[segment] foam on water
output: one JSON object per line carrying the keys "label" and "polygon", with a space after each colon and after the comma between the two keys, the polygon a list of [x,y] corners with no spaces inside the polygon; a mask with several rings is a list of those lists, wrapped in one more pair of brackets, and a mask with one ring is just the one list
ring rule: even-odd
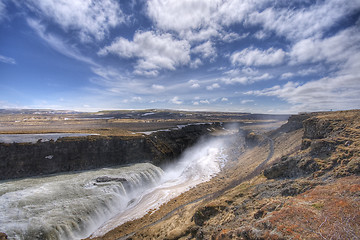
{"label": "foam on water", "polygon": [[[208,181],[222,169],[228,157],[224,153],[230,137],[217,137],[197,144],[183,153],[181,158],[171,165],[164,167],[164,170],[149,163],[137,164],[128,167],[110,168],[84,172],[0,182],[0,232],[4,232],[9,235],[10,239],[79,239],[91,236],[99,236],[127,221],[141,217],[151,210],[157,209],[161,205],[202,182]],[[105,177],[103,181],[98,180],[98,177]]]}
{"label": "foam on water", "polygon": [[[118,212],[127,207],[129,201],[140,192],[156,184],[160,179],[163,172],[160,168],[148,163],[138,164],[128,167],[101,169],[101,170],[37,178],[33,178],[14,181],[0,182],[0,231],[8,234],[10,238],[19,239],[78,239],[86,237],[104,222],[113,216]],[[128,181],[123,182],[119,181],[111,181],[97,184],[96,177],[107,176],[111,178],[124,178]]]}
{"label": "foam on water", "polygon": [[227,157],[224,152],[228,142],[235,139],[227,137],[223,137],[221,138],[216,138],[196,144],[194,147],[187,149],[179,160],[175,163],[166,167],[160,183],[157,185],[144,191],[137,199],[123,211],[104,224],[103,226],[93,233],[91,237],[98,237],[103,235],[112,229],[128,221],[142,217],[151,210],[154,210],[158,208],[163,204],[200,183],[207,181],[220,172],[226,161]]}

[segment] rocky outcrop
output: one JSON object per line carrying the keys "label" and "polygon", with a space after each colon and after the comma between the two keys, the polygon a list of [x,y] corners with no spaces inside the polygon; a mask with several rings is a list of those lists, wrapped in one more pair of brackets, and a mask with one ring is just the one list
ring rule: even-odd
{"label": "rocky outcrop", "polygon": [[[282,156],[278,161],[263,172],[264,177],[260,175],[248,182],[244,182],[230,191],[207,205],[218,203],[229,203],[220,211],[209,211],[206,207],[200,206],[193,216],[201,219],[198,230],[190,234],[195,237],[200,231],[204,239],[234,239],[356,239],[360,232],[360,213],[359,208],[360,192],[360,111],[341,112],[312,114],[306,117],[301,117],[304,130],[301,148],[289,154]],[[288,120],[294,124],[289,124],[281,129],[295,129],[300,126],[295,121]]]}
{"label": "rocky outcrop", "polygon": [[0,143],[0,180],[33,176],[63,172],[93,169],[101,167],[120,165],[142,162],[151,162],[156,165],[160,165],[177,157],[186,148],[193,144],[201,137],[209,133],[210,128],[218,127],[220,124],[205,124],[203,125],[190,125],[177,130],[156,132],[146,136],[123,137],[115,136],[94,136],[67,138],[62,138],[55,141],[31,143],[16,143],[10,144]]}
{"label": "rocky outcrop", "polygon": [[1,232],[0,233],[0,240],[7,240],[8,238],[6,234]]}
{"label": "rocky outcrop", "polygon": [[[292,116],[284,126],[266,135],[272,144],[260,144],[246,151],[238,160],[238,167],[235,165],[223,170],[222,175],[213,178],[209,183],[194,188],[166,204],[157,211],[137,220],[126,223],[100,239],[123,239],[127,236],[132,239],[253,239],[356,239],[360,234],[360,180],[359,176],[360,164],[360,110],[355,111],[303,114],[299,116]],[[275,156],[271,160],[272,164],[262,174],[257,169],[264,162],[257,160],[266,158],[263,153]],[[244,134],[248,146],[257,143],[261,138],[252,132]],[[247,168],[251,163],[255,163],[253,167]],[[275,151],[270,151],[273,144]],[[237,176],[231,175],[234,170]],[[193,196],[201,197],[194,200]]]}
{"label": "rocky outcrop", "polygon": [[276,132],[289,132],[294,131],[298,129],[303,128],[303,123],[306,119],[310,118],[313,114],[309,113],[310,114],[302,113],[304,114],[295,115],[291,115],[288,120],[288,122],[280,127]]}
{"label": "rocky outcrop", "polygon": [[328,115],[324,114],[313,115],[303,121],[304,133],[301,147],[301,151],[287,156],[283,156],[280,161],[264,171],[264,176],[271,179],[276,178],[295,178],[309,175],[318,176],[326,174],[334,176],[346,176],[359,173],[360,167],[360,134],[358,129],[360,129],[360,123],[359,119],[360,115],[358,111],[350,111],[348,112],[340,112]]}

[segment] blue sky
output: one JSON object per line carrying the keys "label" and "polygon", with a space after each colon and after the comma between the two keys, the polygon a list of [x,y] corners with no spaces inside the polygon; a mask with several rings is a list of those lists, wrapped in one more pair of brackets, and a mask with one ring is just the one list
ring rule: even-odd
{"label": "blue sky", "polygon": [[257,113],[295,113],[305,111],[338,110],[360,108],[360,0],[295,0],[291,1],[281,0],[148,0],[117,1],[110,0],[0,0],[0,108],[45,108],[90,111],[105,109],[143,109],[148,108],[250,112]]}

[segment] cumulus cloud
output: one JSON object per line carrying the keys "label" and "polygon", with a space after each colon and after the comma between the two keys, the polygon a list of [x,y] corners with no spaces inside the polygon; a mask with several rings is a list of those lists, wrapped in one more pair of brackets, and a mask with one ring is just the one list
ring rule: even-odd
{"label": "cumulus cloud", "polygon": [[248,77],[243,76],[241,77],[227,77],[221,78],[221,82],[222,80],[225,84],[229,85],[230,84],[235,84],[237,83],[244,84],[244,85],[249,83],[250,81]]}
{"label": "cumulus cloud", "polygon": [[175,70],[177,66],[185,65],[190,62],[190,45],[187,41],[174,39],[171,34],[157,34],[151,31],[147,32],[136,32],[133,38],[133,42],[121,37],[118,38],[109,45],[101,49],[98,53],[101,57],[110,54],[114,54],[124,58],[138,58],[135,68],[135,73],[143,75],[147,75],[149,74],[155,76],[159,73],[158,71],[162,69]]}
{"label": "cumulus cloud", "polygon": [[187,82],[190,84],[190,88],[197,89],[195,88],[200,88],[200,85],[197,80],[191,80]]}
{"label": "cumulus cloud", "polygon": [[227,102],[228,100],[228,98],[224,97],[220,100],[223,102]]}
{"label": "cumulus cloud", "polygon": [[207,90],[213,90],[217,88],[220,88],[220,85],[217,83],[215,83],[211,85],[206,87]]}
{"label": "cumulus cloud", "polygon": [[239,51],[234,52],[230,57],[230,60],[233,65],[257,66],[261,66],[268,65],[273,66],[278,65],[284,62],[284,59],[286,54],[285,53],[282,49],[278,49],[270,48],[266,50],[263,50],[251,48],[246,48],[245,50]]}
{"label": "cumulus cloud", "polygon": [[195,60],[191,61],[190,66],[190,68],[196,69],[197,68],[203,64],[200,58],[196,58]]}
{"label": "cumulus cloud", "polygon": [[192,34],[189,31],[202,28],[202,31],[195,31],[202,35],[201,39],[205,39],[212,35],[217,34],[217,30],[209,26],[214,12],[216,12],[218,4],[222,1],[218,0],[213,1],[201,0],[196,0],[180,1],[174,0],[166,1],[152,0],[147,2],[147,13],[149,17],[153,20],[158,27],[164,30],[170,30],[175,31],[184,37],[187,34]]}
{"label": "cumulus cloud", "polygon": [[294,73],[290,72],[286,72],[288,73],[284,73],[281,75],[281,79],[285,79],[292,78],[294,75]]}
{"label": "cumulus cloud", "polygon": [[261,90],[245,92],[249,95],[266,96],[274,96],[284,100],[293,105],[293,109],[297,111],[314,111],[336,109],[347,109],[358,108],[360,100],[359,71],[357,75],[353,74],[340,75],[335,77],[328,77],[302,84],[295,82],[289,82],[283,85],[284,86],[277,85],[273,87]]}
{"label": "cumulus cloud", "polygon": [[344,30],[338,33],[333,36],[323,39],[315,38],[310,38],[304,39],[296,43],[292,48],[290,52],[291,60],[293,64],[305,63],[312,62],[312,63],[321,61],[330,62],[346,61],[354,52],[360,51],[359,43],[360,41],[360,33],[359,28],[355,27],[351,27]]}
{"label": "cumulus cloud", "polygon": [[232,69],[224,73],[227,76],[220,79],[226,84],[234,84],[239,83],[245,85],[254,83],[258,81],[267,80],[273,78],[273,76],[268,73],[264,73],[262,74],[258,71],[248,67],[241,69],[241,71],[238,69]]}
{"label": "cumulus cloud", "polygon": [[259,31],[257,31],[254,35],[254,37],[260,40],[265,39],[267,36],[268,38],[268,35],[265,31],[261,30]]}
{"label": "cumulus cloud", "polygon": [[170,101],[171,103],[179,105],[183,103],[184,102],[180,100],[178,96],[174,96]]}
{"label": "cumulus cloud", "polygon": [[89,41],[92,39],[99,40],[103,40],[106,35],[108,34],[110,29],[115,27],[122,23],[125,23],[126,18],[117,1],[113,0],[105,0],[101,1],[91,0],[65,1],[51,0],[26,0],[26,6],[38,14],[39,17],[50,19],[66,31],[70,31],[73,30],[78,31],[80,39],[85,42]]}
{"label": "cumulus cloud", "polygon": [[16,64],[16,63],[15,59],[11,58],[12,57],[8,57],[1,55],[0,56],[0,62],[6,63],[9,64]]}
{"label": "cumulus cloud", "polygon": [[160,91],[165,90],[165,87],[161,85],[153,84],[152,87],[154,90]]}
{"label": "cumulus cloud", "polygon": [[200,103],[203,104],[209,104],[211,103],[207,100],[200,100]]}
{"label": "cumulus cloud", "polygon": [[204,43],[199,45],[192,49],[192,53],[197,53],[201,55],[203,59],[204,58],[209,58],[213,59],[217,56],[216,49],[213,45],[211,41],[208,41]]}
{"label": "cumulus cloud", "polygon": [[248,0],[244,1],[230,1],[214,0],[210,1],[206,0],[193,0],[181,1],[173,0],[167,1],[151,0],[147,2],[147,13],[156,25],[159,28],[166,31],[174,31],[181,37],[191,41],[203,41],[215,37],[225,42],[232,42],[246,37],[248,33],[240,35],[237,33],[224,31],[231,24],[242,22],[249,13],[258,7],[261,7],[265,1],[261,0],[256,2]]}

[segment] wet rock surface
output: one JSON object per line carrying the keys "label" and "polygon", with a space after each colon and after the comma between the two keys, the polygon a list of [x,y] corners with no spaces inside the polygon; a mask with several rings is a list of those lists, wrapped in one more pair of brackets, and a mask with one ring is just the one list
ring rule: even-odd
{"label": "wet rock surface", "polygon": [[97,178],[94,180],[98,183],[111,182],[124,182],[128,181],[124,178],[115,178],[106,176],[102,176]]}
{"label": "wet rock surface", "polygon": [[7,240],[8,238],[6,234],[1,232],[0,233],[0,240]]}

